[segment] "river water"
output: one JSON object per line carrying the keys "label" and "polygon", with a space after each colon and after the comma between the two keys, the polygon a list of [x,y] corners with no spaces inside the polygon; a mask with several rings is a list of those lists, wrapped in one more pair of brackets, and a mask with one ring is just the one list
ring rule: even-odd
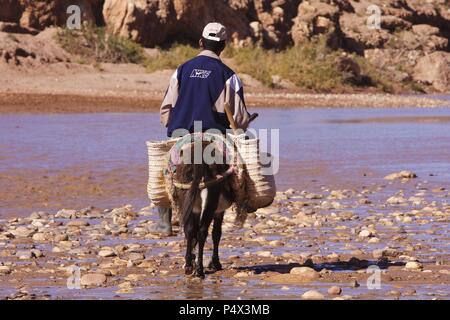
{"label": "river water", "polygon": [[[255,109],[260,115],[253,124],[254,129],[268,129],[269,138],[271,130],[279,130],[279,157],[280,169],[276,177],[278,187],[281,191],[289,187],[302,188],[324,185],[336,186],[364,181],[369,183],[389,173],[406,169],[433,181],[448,181],[450,177],[450,109],[443,108],[429,109],[404,108],[396,109],[269,109]],[[136,206],[145,206],[147,202],[145,191],[147,157],[145,144],[146,140],[160,140],[165,138],[165,130],[160,126],[158,113],[99,113],[93,114],[34,115],[30,114],[0,115],[0,174],[23,174],[31,181],[44,175],[89,170],[89,178],[96,177],[99,184],[112,172],[122,172],[121,184],[127,185],[128,181],[139,185],[129,189],[141,189],[129,194],[113,195],[90,199],[94,203],[84,203],[99,205],[130,203]],[[21,207],[19,203],[8,201],[0,207],[0,215]],[[268,144],[274,146],[278,141],[274,139]],[[29,209],[41,209],[32,205]],[[58,203],[65,204],[60,198]],[[7,188],[4,180],[2,186]]]}
{"label": "river water", "polygon": [[[36,244],[46,255],[38,263],[51,269],[70,260],[90,265],[97,259],[95,252],[99,246],[130,242],[143,244],[148,261],[155,258],[170,270],[168,275],[150,276],[144,272],[145,279],[138,283],[131,294],[119,295],[116,291],[118,282],[123,280],[124,273],[111,279],[106,287],[84,290],[70,290],[66,288],[66,274],[58,274],[56,283],[45,275],[37,277],[21,269],[23,262],[19,261],[10,277],[20,281],[0,280],[0,297],[13,294],[22,282],[27,284],[28,291],[54,298],[111,298],[190,299],[281,298],[298,299],[305,290],[314,288],[324,293],[330,285],[338,284],[354,297],[374,299],[385,298],[394,291],[417,290],[411,298],[449,298],[449,285],[441,269],[448,269],[448,219],[425,210],[412,221],[395,220],[394,228],[387,227],[377,221],[383,217],[393,218],[396,210],[408,215],[415,206],[386,206],[386,199],[400,191],[407,197],[420,194],[427,205],[444,211],[448,200],[450,169],[450,109],[441,108],[429,109],[404,108],[400,109],[264,109],[255,110],[260,116],[253,125],[256,130],[267,129],[279,134],[279,138],[270,142],[270,151],[279,157],[280,169],[276,177],[279,190],[290,188],[328,194],[331,189],[356,189],[355,195],[342,201],[343,209],[335,212],[351,210],[361,218],[346,221],[334,220],[329,210],[321,208],[321,200],[308,200],[323,217],[329,214],[322,227],[306,226],[276,228],[261,230],[267,241],[242,240],[242,230],[226,230],[221,250],[226,270],[216,275],[211,275],[201,284],[186,283],[181,268],[182,250],[171,250],[168,256],[168,243],[181,243],[181,236],[167,240],[149,240],[133,233],[124,239],[110,236],[94,242],[88,239],[91,231],[97,231],[95,219],[87,232],[71,235],[93,250],[86,258],[67,253],[57,254],[51,251],[52,246],[45,242]],[[149,204],[146,195],[146,141],[165,139],[157,113],[100,113],[96,114],[34,115],[0,115],[0,222],[5,223],[4,217],[27,216],[35,209],[54,213],[63,207],[78,209],[93,205],[109,209],[129,202],[138,209]],[[365,275],[348,266],[353,249],[364,250],[363,258],[371,257],[371,251],[388,245],[396,247],[416,256],[426,265],[423,273],[408,273],[394,260],[388,270],[394,281],[383,283],[382,290],[372,291],[365,287],[349,288],[347,283],[352,276],[363,284]],[[273,272],[283,273],[292,267],[283,259],[263,258],[257,255],[258,250],[269,250],[276,258],[285,253],[342,254],[343,263],[325,264],[315,263],[316,270],[327,268],[333,273],[323,275],[321,281],[308,284],[291,284],[288,289],[265,279]],[[350,231],[376,220],[381,243],[372,243],[359,238]],[[387,174],[402,170],[412,170],[420,177],[409,183],[389,183],[382,179]],[[357,204],[362,191],[366,186],[375,193],[369,195],[373,204]],[[235,279],[234,274],[240,270],[255,270],[256,274],[244,282]],[[276,223],[300,210],[285,204]],[[130,225],[130,230],[155,215],[141,217]],[[282,240],[285,245],[275,248],[267,244],[268,240]],[[409,237],[405,240],[395,240],[402,228]],[[232,256],[240,256],[238,267],[232,267]],[[13,259],[13,255],[4,255],[0,262]],[[279,140],[279,154],[273,148]],[[434,280],[425,275],[442,276]],[[30,244],[18,242],[22,248]],[[443,189],[431,192],[436,186]]]}

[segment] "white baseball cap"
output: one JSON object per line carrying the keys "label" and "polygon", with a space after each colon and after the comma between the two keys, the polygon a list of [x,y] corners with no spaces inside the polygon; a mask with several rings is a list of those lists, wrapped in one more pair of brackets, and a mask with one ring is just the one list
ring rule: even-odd
{"label": "white baseball cap", "polygon": [[227,39],[227,31],[225,27],[221,24],[217,22],[211,22],[213,23],[209,23],[205,26],[202,34],[203,38],[210,40],[217,41],[223,41]]}

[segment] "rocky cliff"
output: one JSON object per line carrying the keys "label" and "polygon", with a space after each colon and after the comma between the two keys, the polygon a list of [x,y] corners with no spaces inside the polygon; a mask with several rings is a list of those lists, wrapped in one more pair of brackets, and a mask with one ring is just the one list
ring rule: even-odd
{"label": "rocky cliff", "polygon": [[[205,24],[214,20],[224,23],[230,29],[230,39],[234,46],[243,46],[253,43],[264,47],[281,49],[291,45],[299,45],[318,35],[325,36],[330,47],[364,55],[367,59],[387,72],[396,72],[399,81],[411,79],[432,85],[436,90],[445,91],[450,87],[450,52],[450,1],[446,0],[266,0],[80,0],[73,1],[66,0],[0,0],[0,31],[36,34],[51,25],[64,26],[68,17],[67,6],[74,4],[81,8],[83,22],[105,26],[115,33],[150,47],[168,44],[178,41],[196,43]],[[434,72],[426,72],[428,68]]]}

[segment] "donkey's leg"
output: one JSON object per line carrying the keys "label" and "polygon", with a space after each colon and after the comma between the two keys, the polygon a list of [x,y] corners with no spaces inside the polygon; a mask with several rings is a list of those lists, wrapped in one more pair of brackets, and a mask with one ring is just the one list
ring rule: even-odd
{"label": "donkey's leg", "polygon": [[222,233],[222,225],[224,216],[224,212],[220,212],[215,214],[214,218],[212,234],[213,244],[213,253],[211,262],[209,264],[209,268],[215,270],[215,271],[222,270],[222,266],[220,262],[219,255],[219,245]]}
{"label": "donkey's leg", "polygon": [[184,228],[185,237],[187,246],[186,248],[185,263],[185,274],[188,275],[192,274],[194,269],[193,264],[195,258],[192,252],[195,247],[198,230],[198,222],[196,220],[197,214],[192,214]]}
{"label": "donkey's leg", "polygon": [[195,275],[201,278],[204,278],[203,257],[204,247],[207,238],[209,226],[210,226],[213,217],[213,213],[208,212],[207,214],[206,211],[203,215],[200,227],[197,235],[198,243],[198,250],[197,263],[196,268]]}

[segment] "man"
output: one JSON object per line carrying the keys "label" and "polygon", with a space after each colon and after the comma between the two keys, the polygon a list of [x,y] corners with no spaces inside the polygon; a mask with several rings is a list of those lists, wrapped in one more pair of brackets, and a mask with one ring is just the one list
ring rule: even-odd
{"label": "man", "polygon": [[[230,126],[225,111],[225,104],[229,103],[229,108],[233,115],[237,128],[245,130],[248,126],[250,117],[245,105],[242,83],[237,75],[221,61],[220,56],[226,45],[227,33],[226,29],[222,24],[216,22],[205,25],[199,44],[203,50],[199,55],[180,66],[172,76],[160,110],[161,123],[167,128],[167,134],[170,138],[176,129],[184,129],[194,133],[194,122],[201,121],[203,131],[210,129],[217,129],[224,133]],[[161,221],[155,226],[154,231],[168,235],[172,233],[171,218],[171,210],[167,208],[158,208]]]}

